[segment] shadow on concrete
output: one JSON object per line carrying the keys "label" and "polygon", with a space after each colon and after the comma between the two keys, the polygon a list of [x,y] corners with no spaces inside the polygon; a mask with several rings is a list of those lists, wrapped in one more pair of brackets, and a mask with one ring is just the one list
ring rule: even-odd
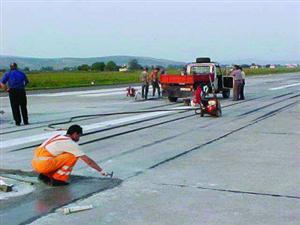
{"label": "shadow on concrete", "polygon": [[37,174],[30,172],[25,172],[17,170],[6,170],[0,169],[0,175],[10,177],[15,176],[20,182],[22,179],[30,185],[34,185],[35,191],[26,195],[10,198],[6,200],[0,200],[0,224],[4,225],[27,224],[46,214],[53,212],[58,208],[83,198],[86,198],[96,193],[114,188],[122,183],[122,180],[117,178],[101,178],[78,176],[75,175],[71,176],[71,185],[59,187],[51,187],[39,182],[28,182],[28,178],[33,178],[37,176]]}

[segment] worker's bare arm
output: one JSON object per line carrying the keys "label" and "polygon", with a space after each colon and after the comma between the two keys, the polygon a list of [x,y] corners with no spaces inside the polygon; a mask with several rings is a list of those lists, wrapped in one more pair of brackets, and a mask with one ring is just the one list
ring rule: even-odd
{"label": "worker's bare arm", "polygon": [[8,89],[6,85],[0,82],[0,87],[5,91],[9,90]]}
{"label": "worker's bare arm", "polygon": [[6,86],[7,85],[0,82],[0,87],[5,91],[9,92],[9,88]]}
{"label": "worker's bare arm", "polygon": [[105,171],[104,173],[104,171],[96,162],[86,155],[81,156],[79,158],[83,160],[87,165],[94,169],[98,171],[104,176],[108,175],[106,173]]}

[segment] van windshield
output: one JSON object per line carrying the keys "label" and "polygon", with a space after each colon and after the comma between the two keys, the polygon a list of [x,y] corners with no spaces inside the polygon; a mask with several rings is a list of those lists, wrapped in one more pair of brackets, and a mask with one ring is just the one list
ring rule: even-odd
{"label": "van windshield", "polygon": [[210,66],[195,66],[191,68],[191,74],[196,75],[205,74],[209,74],[210,72]]}

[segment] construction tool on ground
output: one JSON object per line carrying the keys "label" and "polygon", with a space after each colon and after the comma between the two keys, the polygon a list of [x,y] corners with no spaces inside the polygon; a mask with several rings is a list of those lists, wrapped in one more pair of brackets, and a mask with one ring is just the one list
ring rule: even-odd
{"label": "construction tool on ground", "polygon": [[126,96],[129,97],[135,97],[136,95],[136,91],[138,90],[130,86],[126,89],[127,93]]}
{"label": "construction tool on ground", "polygon": [[113,170],[111,173],[107,173],[106,176],[112,178],[113,176]]}
{"label": "construction tool on ground", "polygon": [[79,206],[67,207],[63,208],[63,213],[66,215],[72,213],[86,210],[91,209],[94,207],[91,205],[87,205],[85,206]]}
{"label": "construction tool on ground", "polygon": [[212,89],[212,91],[213,97],[207,97],[201,98],[200,109],[200,114],[202,118],[205,115],[203,114],[208,114],[213,116],[218,117],[222,116],[221,104],[216,95],[216,91],[214,83],[212,81],[210,75],[209,77],[210,85]]}
{"label": "construction tool on ground", "polygon": [[14,185],[12,184],[8,185],[10,184],[5,183],[5,181],[1,179],[0,180],[0,191],[7,192],[11,192]]}

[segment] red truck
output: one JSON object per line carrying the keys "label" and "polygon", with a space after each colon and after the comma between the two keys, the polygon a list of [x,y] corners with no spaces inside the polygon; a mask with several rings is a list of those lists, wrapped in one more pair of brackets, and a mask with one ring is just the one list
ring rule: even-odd
{"label": "red truck", "polygon": [[160,76],[160,81],[162,88],[162,95],[168,98],[170,102],[176,102],[178,98],[189,98],[193,96],[194,88],[199,85],[203,86],[207,85],[208,89],[208,93],[212,93],[213,89],[215,93],[222,93],[223,98],[230,98],[230,88],[232,88],[233,81],[232,77],[228,76],[224,76],[221,68],[218,63],[212,62],[211,63],[210,58],[197,58],[195,63],[190,63],[186,65],[186,70],[181,74],[164,74]]}

